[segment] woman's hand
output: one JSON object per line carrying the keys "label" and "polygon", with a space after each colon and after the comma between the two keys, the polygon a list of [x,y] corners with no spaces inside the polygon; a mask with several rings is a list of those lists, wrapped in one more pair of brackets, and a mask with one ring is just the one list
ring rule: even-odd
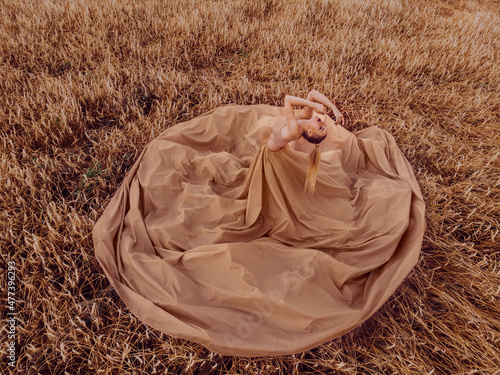
{"label": "woman's hand", "polygon": [[331,108],[336,119],[336,125],[339,125],[344,126],[344,117],[342,113],[340,112],[336,106],[333,106],[333,108]]}
{"label": "woman's hand", "polygon": [[321,103],[314,103],[314,109],[317,113],[322,114],[326,114],[328,112],[328,108],[324,105]]}
{"label": "woman's hand", "polygon": [[[331,109],[336,120],[336,125],[340,125],[344,126],[345,121],[343,115],[338,109],[327,97],[316,90],[311,90],[308,95],[307,98],[308,101],[315,102],[315,106],[313,108],[317,113],[324,114],[328,113]],[[306,114],[310,116],[312,114],[304,110],[304,119]]]}
{"label": "woman's hand", "polygon": [[327,114],[331,109],[336,120],[335,123],[342,126],[344,125],[344,117],[342,113],[340,112],[336,106],[332,104],[330,107],[321,103],[315,103],[314,109],[317,113],[322,114]]}

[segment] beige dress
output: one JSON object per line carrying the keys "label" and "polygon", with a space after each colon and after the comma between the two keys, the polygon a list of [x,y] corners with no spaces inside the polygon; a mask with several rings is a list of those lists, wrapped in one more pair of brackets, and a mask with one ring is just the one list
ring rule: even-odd
{"label": "beige dress", "polygon": [[93,236],[96,256],[110,282],[132,313],[151,327],[176,337],[195,341],[222,355],[252,356],[293,354],[316,347],[347,332],[364,322],[390,297],[418,261],[425,227],[423,198],[411,167],[389,133],[375,127],[352,133],[340,127],[333,127],[336,137],[330,150],[322,153],[315,194],[311,196],[302,193],[309,156],[287,145],[274,153],[264,143],[275,127],[285,119],[282,107],[258,106],[225,106],[168,129],[146,146],[94,227]]}

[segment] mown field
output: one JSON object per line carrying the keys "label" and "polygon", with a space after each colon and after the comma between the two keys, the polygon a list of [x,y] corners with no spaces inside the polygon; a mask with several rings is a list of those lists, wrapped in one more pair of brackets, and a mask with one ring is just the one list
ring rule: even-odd
{"label": "mown field", "polygon": [[[1,371],[26,374],[393,374],[500,374],[500,1],[408,0],[361,1],[357,0],[228,1],[90,0],[0,0],[0,222],[2,326]],[[94,256],[90,231],[144,146],[168,127],[227,103],[282,105],[285,93],[305,97],[312,87],[324,93],[336,103],[353,131],[376,125],[392,133],[414,169],[427,205],[427,228],[419,263],[389,301],[362,326],[313,350],[291,356],[252,358],[220,356],[195,343],[173,338],[146,326],[131,314],[109,284]],[[7,313],[16,312],[15,368],[8,366],[8,334],[12,332]],[[15,303],[8,304],[8,264],[15,270]]]}

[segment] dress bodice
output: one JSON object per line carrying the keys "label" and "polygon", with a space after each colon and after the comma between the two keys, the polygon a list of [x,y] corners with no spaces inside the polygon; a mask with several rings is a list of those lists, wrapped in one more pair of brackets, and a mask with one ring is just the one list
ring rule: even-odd
{"label": "dress bodice", "polygon": [[[282,137],[282,129],[286,126],[286,122],[283,126],[275,126],[268,140],[268,144],[269,146],[269,141],[272,141],[278,148],[278,149],[283,147],[290,142],[285,140]],[[271,146],[271,148],[275,148],[273,147]]]}

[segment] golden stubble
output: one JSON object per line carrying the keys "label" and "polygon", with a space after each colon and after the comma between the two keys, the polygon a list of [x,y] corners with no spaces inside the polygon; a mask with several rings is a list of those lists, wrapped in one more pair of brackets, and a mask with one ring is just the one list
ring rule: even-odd
{"label": "golden stubble", "polygon": [[[499,246],[500,132],[499,6],[497,1],[302,1],[180,1],[68,0],[52,1],[0,0],[0,242],[2,258],[16,261],[17,285],[18,370],[25,373],[199,373],[335,373],[460,374],[495,373],[500,366]],[[91,229],[143,147],[168,127],[227,103],[281,105],[285,94],[304,96],[314,87],[334,100],[354,131],[377,125],[392,133],[415,171],[427,204],[427,230],[419,264],[394,295],[373,317],[352,332],[305,353],[275,358],[237,358],[219,356],[194,343],[169,337],[144,325],[131,314],[111,288],[93,255]],[[2,272],[2,285],[6,285],[6,272]]]}

